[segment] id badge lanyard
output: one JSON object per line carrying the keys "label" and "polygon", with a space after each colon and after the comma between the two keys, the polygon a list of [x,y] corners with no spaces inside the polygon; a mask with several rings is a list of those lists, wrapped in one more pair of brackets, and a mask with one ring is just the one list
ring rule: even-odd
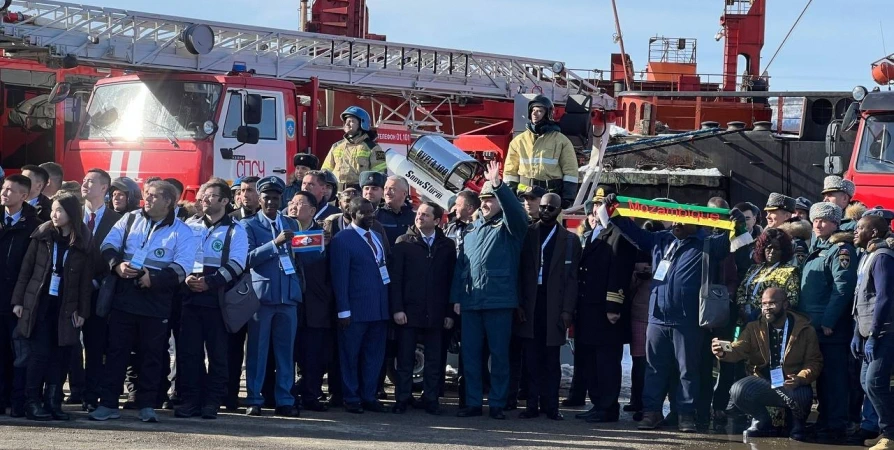
{"label": "id badge lanyard", "polygon": [[[57,271],[58,245],[55,241],[53,244],[53,249],[52,262],[53,264],[51,276],[51,280],[49,290],[50,295],[55,296],[59,296],[59,289],[61,282],[61,275]],[[63,253],[62,269],[64,269],[65,264],[69,250],[66,250],[64,254]]]}
{"label": "id badge lanyard", "polygon": [[[146,258],[148,254],[147,246],[152,242],[152,238],[155,232],[162,222],[159,222],[153,225],[148,221],[146,227],[148,229],[147,236],[139,250],[134,255],[130,264],[134,269],[138,270],[142,269]],[[124,243],[125,249],[127,243]]]}
{"label": "id badge lanyard", "polygon": [[[292,275],[296,273],[295,268],[292,261],[289,247],[290,243],[286,243],[281,247],[277,247],[281,267],[285,275]],[[282,221],[281,214],[277,213],[276,222],[276,227],[271,220],[270,226],[274,242],[277,235],[276,229],[278,228],[281,232],[285,230]]]}
{"label": "id badge lanyard", "polygon": [[558,225],[555,225],[551,232],[549,234],[544,242],[541,246],[540,259],[540,266],[538,276],[538,285],[543,285],[543,274],[544,256],[544,252],[546,247],[552,239]]}
{"label": "id badge lanyard", "polygon": [[[773,388],[781,388],[785,382],[782,368],[783,364],[788,337],[789,321],[788,317],[785,322],[780,349],[779,367],[771,369],[771,383]],[[769,359],[772,359],[771,354]]]}
{"label": "id badge lanyard", "polygon": [[671,266],[675,253],[680,247],[679,241],[675,240],[667,249],[664,256],[653,274],[653,279],[659,281],[664,281]]}

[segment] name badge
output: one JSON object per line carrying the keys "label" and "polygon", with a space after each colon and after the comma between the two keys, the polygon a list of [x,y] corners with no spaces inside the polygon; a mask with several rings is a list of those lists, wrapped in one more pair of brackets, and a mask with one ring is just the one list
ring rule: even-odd
{"label": "name badge", "polygon": [[139,270],[143,268],[146,259],[148,255],[148,250],[144,249],[137,250],[129,264],[133,269]]}
{"label": "name badge", "polygon": [[281,265],[283,270],[286,275],[292,275],[296,273],[295,269],[292,263],[290,256],[287,254],[281,254],[279,257]]}
{"label": "name badge", "polygon": [[390,283],[390,277],[386,266],[383,265],[379,267],[379,269],[380,275],[384,284],[386,285]]}
{"label": "name badge", "polygon": [[53,296],[59,296],[59,292],[61,277],[54,273],[51,275],[51,279],[49,289],[49,294]]}
{"label": "name badge", "polygon": [[652,279],[659,281],[664,281],[669,270],[671,265],[671,262],[667,260],[662,260],[657,267]]}
{"label": "name badge", "polygon": [[197,261],[194,264],[192,271],[194,273],[203,273],[204,269],[204,267],[203,262]]}
{"label": "name badge", "polygon": [[777,368],[770,371],[771,379],[771,384],[772,388],[779,388],[783,387],[785,381],[783,372],[782,368]]}

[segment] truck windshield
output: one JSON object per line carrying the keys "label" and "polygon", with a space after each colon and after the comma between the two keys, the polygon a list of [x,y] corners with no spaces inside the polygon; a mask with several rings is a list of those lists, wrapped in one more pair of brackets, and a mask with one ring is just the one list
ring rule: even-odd
{"label": "truck windshield", "polygon": [[891,138],[894,134],[894,114],[871,115],[865,122],[860,142],[860,146],[855,169],[860,172],[885,173],[894,173],[894,143]]}
{"label": "truck windshield", "polygon": [[118,83],[98,86],[94,91],[87,114],[88,118],[80,133],[81,139],[101,139],[105,140],[120,139],[131,141],[159,138],[174,141],[178,139],[203,138],[203,123],[213,118],[220,100],[222,88],[220,84],[196,82],[183,82],[166,80],[157,82],[136,82]]}

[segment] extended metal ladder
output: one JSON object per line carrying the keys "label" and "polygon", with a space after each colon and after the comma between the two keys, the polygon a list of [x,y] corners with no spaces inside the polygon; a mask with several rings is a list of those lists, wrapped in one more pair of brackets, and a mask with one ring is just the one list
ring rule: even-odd
{"label": "extended metal ladder", "polygon": [[[259,75],[303,83],[315,76],[323,86],[371,92],[412,92],[512,100],[517,93],[540,92],[563,104],[568,94],[598,92],[598,88],[559,62],[450,49],[420,46],[215,22],[47,0],[32,1],[12,0],[8,15],[0,26],[0,47],[11,55],[57,59],[73,54],[81,64],[137,70],[164,70],[219,73],[231,71],[234,62],[244,62]],[[214,47],[197,51],[188,45],[184,31],[201,26],[209,36],[213,31]]]}

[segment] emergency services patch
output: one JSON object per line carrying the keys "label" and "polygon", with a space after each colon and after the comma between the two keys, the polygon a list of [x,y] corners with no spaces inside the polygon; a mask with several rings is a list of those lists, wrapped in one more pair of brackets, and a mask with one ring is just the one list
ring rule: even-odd
{"label": "emergency services patch", "polygon": [[850,261],[850,256],[848,252],[844,251],[843,251],[839,253],[839,262],[841,266],[843,269],[847,269],[849,267]]}
{"label": "emergency services patch", "polygon": [[163,248],[159,248],[154,251],[154,255],[158,258],[160,258],[164,257],[165,253],[165,251]]}
{"label": "emergency services patch", "polygon": [[212,249],[217,252],[221,251],[223,247],[223,242],[220,240],[215,240],[212,244]]}
{"label": "emergency services patch", "polygon": [[385,151],[383,150],[378,150],[375,152],[377,160],[384,161],[385,159]]}

